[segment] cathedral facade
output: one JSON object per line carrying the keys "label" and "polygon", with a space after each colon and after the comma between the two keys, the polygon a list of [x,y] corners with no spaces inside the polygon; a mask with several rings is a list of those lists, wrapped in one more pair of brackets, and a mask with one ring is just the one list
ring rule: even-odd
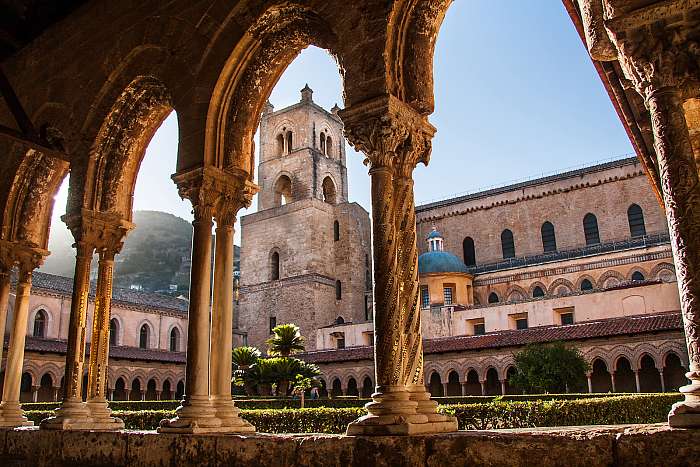
{"label": "cathedral facade", "polygon": [[[368,213],[358,204],[348,202],[348,190],[345,145],[342,123],[335,107],[329,112],[313,102],[311,89],[307,86],[302,90],[300,103],[277,111],[268,103],[262,116],[260,126],[260,154],[258,170],[258,211],[241,218],[240,299],[234,325],[237,329],[234,345],[248,344],[262,349],[276,324],[293,323],[299,325],[304,336],[313,337],[318,329],[337,324],[344,325],[366,323],[371,327],[372,303],[370,222]],[[307,340],[307,348],[312,351],[316,347],[314,338]]]}

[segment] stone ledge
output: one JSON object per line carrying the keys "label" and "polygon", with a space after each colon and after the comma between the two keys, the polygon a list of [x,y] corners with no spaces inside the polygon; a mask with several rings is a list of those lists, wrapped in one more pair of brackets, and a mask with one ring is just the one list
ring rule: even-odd
{"label": "stone ledge", "polygon": [[283,466],[418,466],[567,466],[682,466],[694,464],[700,456],[700,430],[671,429],[665,424],[651,425],[600,426],[481,431],[464,431],[450,434],[403,437],[353,437],[338,435],[286,435],[258,434],[250,436],[228,435],[180,435],[158,434],[152,431],[87,432],[58,432],[26,428],[0,431],[0,465],[25,466],[78,465],[84,467],[101,465],[122,466],[132,465],[153,466],[222,466],[226,465]]}

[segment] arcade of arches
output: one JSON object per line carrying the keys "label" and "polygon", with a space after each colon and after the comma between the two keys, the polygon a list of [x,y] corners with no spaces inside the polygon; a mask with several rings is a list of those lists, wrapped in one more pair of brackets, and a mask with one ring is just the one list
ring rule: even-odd
{"label": "arcade of arches", "polygon": [[[372,189],[375,301],[375,389],[368,415],[349,425],[348,434],[404,434],[455,431],[456,418],[439,415],[427,389],[424,371],[416,267],[416,239],[412,172],[418,163],[428,164],[435,129],[427,120],[433,109],[432,49],[450,0],[391,1],[380,9],[366,1],[254,2],[250,1],[174,2],[118,3],[105,8],[102,1],[87,2],[27,45],[22,43],[2,56],[2,69],[12,87],[2,86],[8,105],[3,111],[2,122],[17,122],[18,130],[1,127],[1,168],[0,309],[7,309],[10,286],[9,270],[17,269],[16,296],[0,414],[0,426],[28,425],[20,406],[23,356],[32,274],[45,257],[53,196],[67,172],[71,191],[64,219],[75,237],[76,259],[62,402],[55,416],[41,422],[44,429],[119,429],[124,425],[110,414],[106,392],[111,288],[114,260],[131,228],[133,186],[146,145],[157,127],[172,110],[177,111],[180,134],[177,171],[173,178],[181,196],[190,200],[194,210],[192,260],[184,397],[175,419],[162,421],[159,431],[183,433],[254,431],[240,416],[230,397],[230,359],[232,316],[233,227],[238,211],[249,204],[257,189],[253,181],[253,136],[273,84],[299,51],[311,44],[327,49],[337,60],[344,80],[345,109],[338,112],[350,144],[366,155]],[[700,308],[700,221],[698,173],[695,154],[699,124],[696,109],[700,91],[695,37],[700,9],[697,2],[624,0],[564,0],[654,187],[668,219],[690,360],[686,400],[675,405],[668,419],[673,426],[700,426]],[[87,299],[93,253],[99,255],[95,316],[88,362],[85,345]],[[615,383],[629,385],[630,371],[639,370],[640,383],[653,384],[649,362],[614,361]],[[211,235],[215,221],[217,238],[210,323]],[[486,370],[486,392],[498,391],[498,375]],[[129,391],[149,390],[148,381],[132,380]],[[448,391],[456,390],[456,378],[445,375]],[[353,390],[363,388],[355,378]],[[120,27],[129,23],[128,35]]]}

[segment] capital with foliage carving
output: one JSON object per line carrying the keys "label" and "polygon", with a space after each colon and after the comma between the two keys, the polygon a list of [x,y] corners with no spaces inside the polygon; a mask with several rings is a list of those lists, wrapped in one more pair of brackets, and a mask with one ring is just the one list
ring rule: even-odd
{"label": "capital with foliage carving", "polygon": [[385,95],[353,106],[339,112],[344,124],[345,135],[352,146],[366,155],[364,163],[372,168],[384,167],[394,169],[399,175],[409,176],[418,163],[428,164],[431,150],[431,140],[436,130],[426,118],[409,105],[390,95]]}
{"label": "capital with foliage carving", "polygon": [[121,214],[110,212],[101,212],[83,208],[79,214],[66,214],[62,218],[75,238],[77,244],[86,245],[88,250],[94,250],[112,257],[120,252],[127,234],[135,228],[134,224],[122,218]]}

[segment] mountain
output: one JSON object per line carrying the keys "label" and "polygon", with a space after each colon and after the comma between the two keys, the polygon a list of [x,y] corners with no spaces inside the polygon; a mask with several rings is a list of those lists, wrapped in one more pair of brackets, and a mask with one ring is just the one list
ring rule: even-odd
{"label": "mountain", "polygon": [[[165,293],[173,295],[188,294],[190,269],[192,226],[188,221],[168,213],[157,211],[134,211],[134,221],[136,228],[128,235],[121,253],[115,258],[115,268],[114,287],[133,288],[154,292]],[[75,262],[72,236],[63,223],[53,226],[48,247],[52,253],[39,271],[72,277]],[[234,266],[237,270],[241,250],[238,246],[234,246]],[[96,277],[97,257],[94,259],[92,277]]]}

